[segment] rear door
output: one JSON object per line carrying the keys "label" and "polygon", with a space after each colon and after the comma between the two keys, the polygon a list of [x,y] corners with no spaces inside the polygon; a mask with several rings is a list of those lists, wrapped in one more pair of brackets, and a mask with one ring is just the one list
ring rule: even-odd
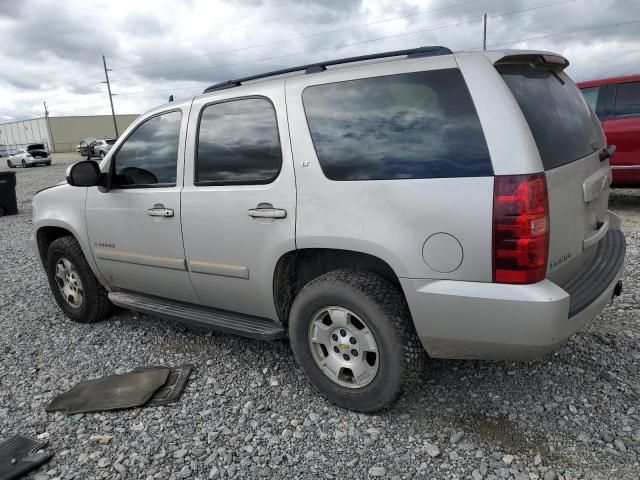
{"label": "rear door", "polygon": [[617,146],[616,154],[612,162],[612,168],[614,172],[614,180],[627,183],[640,183],[640,81],[631,81],[608,86],[615,92],[611,99],[612,108],[604,122],[604,127],[608,142]]}
{"label": "rear door", "polygon": [[290,148],[283,85],[278,82],[265,86],[250,86],[231,89],[222,94],[197,98],[192,106],[187,146],[187,158],[182,195],[182,229],[192,284],[202,304],[221,309],[277,319],[273,296],[273,278],[276,264],[282,254],[295,249],[296,189]]}
{"label": "rear door", "polygon": [[550,239],[547,277],[561,285],[587,264],[594,255],[599,241],[608,231],[608,198],[610,179],[610,168],[607,160],[600,161],[600,153],[605,146],[605,138],[598,119],[571,79],[557,68],[532,67],[530,63],[511,63],[496,66],[519,105],[528,123],[538,149],[547,179],[550,216]]}

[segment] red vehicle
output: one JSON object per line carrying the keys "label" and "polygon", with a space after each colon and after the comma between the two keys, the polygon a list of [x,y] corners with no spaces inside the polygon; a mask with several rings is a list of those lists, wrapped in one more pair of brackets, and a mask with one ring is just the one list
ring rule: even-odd
{"label": "red vehicle", "polygon": [[640,75],[633,75],[583,82],[577,84],[588,102],[602,123],[608,144],[616,145],[616,152],[610,163],[612,171],[612,182],[614,186],[640,186]]}

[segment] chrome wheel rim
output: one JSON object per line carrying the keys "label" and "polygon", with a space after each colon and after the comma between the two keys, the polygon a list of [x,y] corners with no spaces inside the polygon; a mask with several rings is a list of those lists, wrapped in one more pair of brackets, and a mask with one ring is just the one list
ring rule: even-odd
{"label": "chrome wheel rim", "polygon": [[375,377],[378,371],[379,363],[379,353],[375,337],[364,321],[353,312],[345,308],[337,306],[330,306],[319,310],[313,317],[308,330],[308,341],[315,363],[328,378],[339,385],[349,388],[361,388],[369,384]]}
{"label": "chrome wheel rim", "polygon": [[60,258],[56,264],[55,271],[55,279],[62,296],[69,305],[75,308],[79,308],[82,304],[84,296],[82,283],[80,277],[73,264],[67,258]]}

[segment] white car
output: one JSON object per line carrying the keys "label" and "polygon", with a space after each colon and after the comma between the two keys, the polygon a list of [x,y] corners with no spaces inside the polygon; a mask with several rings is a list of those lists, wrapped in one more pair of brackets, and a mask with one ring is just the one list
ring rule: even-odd
{"label": "white car", "polygon": [[26,149],[19,149],[16,154],[9,156],[7,160],[7,164],[9,168],[14,168],[19,165],[25,168],[38,165],[51,165],[51,157],[45,148],[44,144],[31,144],[33,145],[28,145]]}

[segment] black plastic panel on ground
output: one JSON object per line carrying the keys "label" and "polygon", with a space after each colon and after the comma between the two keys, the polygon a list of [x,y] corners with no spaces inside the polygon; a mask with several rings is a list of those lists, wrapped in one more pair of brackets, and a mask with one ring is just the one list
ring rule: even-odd
{"label": "black plastic panel on ground", "polygon": [[590,265],[567,283],[562,288],[570,294],[570,302],[569,317],[576,315],[587,307],[604,292],[614,279],[624,261],[626,249],[625,235],[619,229],[608,232],[598,245],[598,249]]}

